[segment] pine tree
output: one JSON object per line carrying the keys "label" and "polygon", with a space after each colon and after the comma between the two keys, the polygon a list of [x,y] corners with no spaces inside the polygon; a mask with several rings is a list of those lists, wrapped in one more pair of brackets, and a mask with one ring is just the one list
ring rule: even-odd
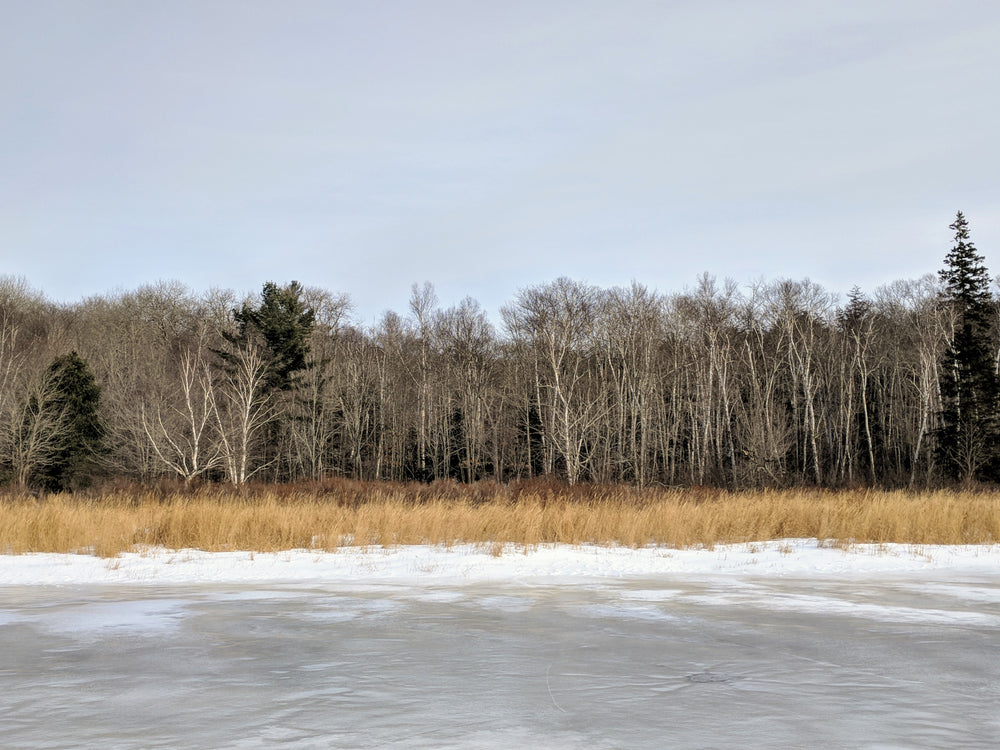
{"label": "pine tree", "polygon": [[95,459],[101,451],[105,430],[99,418],[100,388],[85,361],[74,351],[55,359],[50,365],[47,373],[51,380],[51,389],[45,403],[38,406],[40,411],[61,415],[61,426],[51,458],[40,473],[41,482],[49,491],[63,491],[81,488],[89,484],[96,469]]}
{"label": "pine tree", "polygon": [[[266,384],[269,391],[291,391],[299,382],[297,374],[307,368],[307,358],[310,349],[309,338],[315,319],[314,311],[307,306],[302,299],[302,286],[294,281],[282,288],[271,282],[265,283],[262,290],[261,304],[257,309],[245,304],[241,309],[233,311],[238,328],[237,333],[223,334],[227,341],[238,349],[252,341],[262,345],[267,363]],[[233,362],[234,354],[218,352],[225,361]]]}
{"label": "pine tree", "polygon": [[967,221],[960,211],[955,221],[950,227],[955,233],[955,244],[945,259],[945,268],[938,273],[945,286],[945,301],[953,307],[955,324],[953,337],[943,356],[941,383],[942,407],[937,456],[946,475],[967,483],[995,473],[998,438],[998,418],[997,401],[1000,391],[993,358],[994,336],[989,286],[990,278],[982,256],[977,251],[970,238]]}

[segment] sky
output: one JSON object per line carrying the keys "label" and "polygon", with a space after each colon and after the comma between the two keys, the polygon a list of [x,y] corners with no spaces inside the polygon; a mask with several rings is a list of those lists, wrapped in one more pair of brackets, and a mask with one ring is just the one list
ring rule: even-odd
{"label": "sky", "polygon": [[927,1],[687,0],[271,1],[0,0],[0,274],[22,277],[53,300],[67,302],[164,280],[179,280],[197,292],[217,287],[252,293],[266,281],[301,283],[351,295],[356,321],[371,324],[388,308],[405,314],[412,283],[433,282],[443,308],[472,295],[492,314],[524,288],[565,276],[605,287],[639,282],[665,293],[692,288],[703,271],[739,282],[807,277],[840,294],[938,271],[951,244],[950,224],[961,209],[993,274],[1000,270],[1000,3],[990,0]]}

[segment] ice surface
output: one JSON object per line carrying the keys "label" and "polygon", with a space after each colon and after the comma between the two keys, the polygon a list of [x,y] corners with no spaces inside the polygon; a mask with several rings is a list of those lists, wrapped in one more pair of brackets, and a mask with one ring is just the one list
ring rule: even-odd
{"label": "ice surface", "polygon": [[0,557],[0,736],[3,747],[214,748],[496,748],[833,747],[994,748],[1000,725],[1000,556],[995,548],[859,548],[846,553],[805,542],[692,551],[555,548],[495,557],[475,548],[262,555],[153,551],[112,561],[79,556]]}
{"label": "ice surface", "polygon": [[60,635],[93,637],[105,630],[136,635],[161,636],[167,631],[178,627],[184,614],[183,609],[190,601],[181,599],[142,599],[134,601],[115,600],[88,602],[56,608],[52,611],[36,611],[30,616],[21,618],[21,622],[36,624],[52,634]]}

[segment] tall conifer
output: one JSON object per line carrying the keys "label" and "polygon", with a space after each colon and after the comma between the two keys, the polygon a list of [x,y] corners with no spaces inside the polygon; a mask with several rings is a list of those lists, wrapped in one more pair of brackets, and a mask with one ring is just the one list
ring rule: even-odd
{"label": "tall conifer", "polygon": [[41,479],[46,489],[53,491],[65,491],[87,486],[96,470],[95,460],[102,450],[105,430],[99,416],[101,390],[87,364],[76,351],[55,359],[48,368],[48,374],[52,381],[52,394],[39,408],[61,416],[61,427],[51,459],[41,471]]}
{"label": "tall conifer", "polygon": [[996,473],[998,418],[997,400],[1000,393],[993,355],[995,349],[990,280],[983,256],[978,253],[970,238],[967,221],[961,211],[954,222],[950,227],[955,233],[955,244],[945,258],[945,267],[938,273],[945,286],[945,299],[953,308],[955,325],[952,339],[943,356],[941,378],[942,411],[937,454],[946,475],[967,483]]}
{"label": "tall conifer", "polygon": [[[314,325],[315,313],[302,299],[303,289],[296,280],[283,288],[272,282],[265,283],[262,290],[260,307],[255,308],[246,304],[233,312],[238,328],[237,333],[224,333],[224,338],[237,349],[254,339],[263,346],[267,365],[266,382],[269,390],[288,391],[298,385],[299,375],[307,366],[307,358],[309,351],[309,336]],[[232,362],[234,354],[218,352],[227,361]]]}

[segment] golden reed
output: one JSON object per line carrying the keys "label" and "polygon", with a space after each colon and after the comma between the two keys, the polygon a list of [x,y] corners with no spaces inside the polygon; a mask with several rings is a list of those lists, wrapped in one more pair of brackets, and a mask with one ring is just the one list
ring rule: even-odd
{"label": "golden reed", "polygon": [[571,487],[554,482],[460,485],[444,481],[428,485],[341,481],[283,486],[256,485],[239,489],[215,485],[200,486],[112,487],[86,496],[0,497],[0,555],[39,552],[77,552],[109,557],[149,545],[175,549],[279,551],[293,549],[333,550],[346,545],[479,544],[528,548],[550,543],[682,547],[766,541],[787,538],[815,538],[835,543],[986,544],[1000,542],[1000,492],[850,490],[838,492],[805,489],[738,492],[708,489],[640,489],[620,486],[586,485]]}

